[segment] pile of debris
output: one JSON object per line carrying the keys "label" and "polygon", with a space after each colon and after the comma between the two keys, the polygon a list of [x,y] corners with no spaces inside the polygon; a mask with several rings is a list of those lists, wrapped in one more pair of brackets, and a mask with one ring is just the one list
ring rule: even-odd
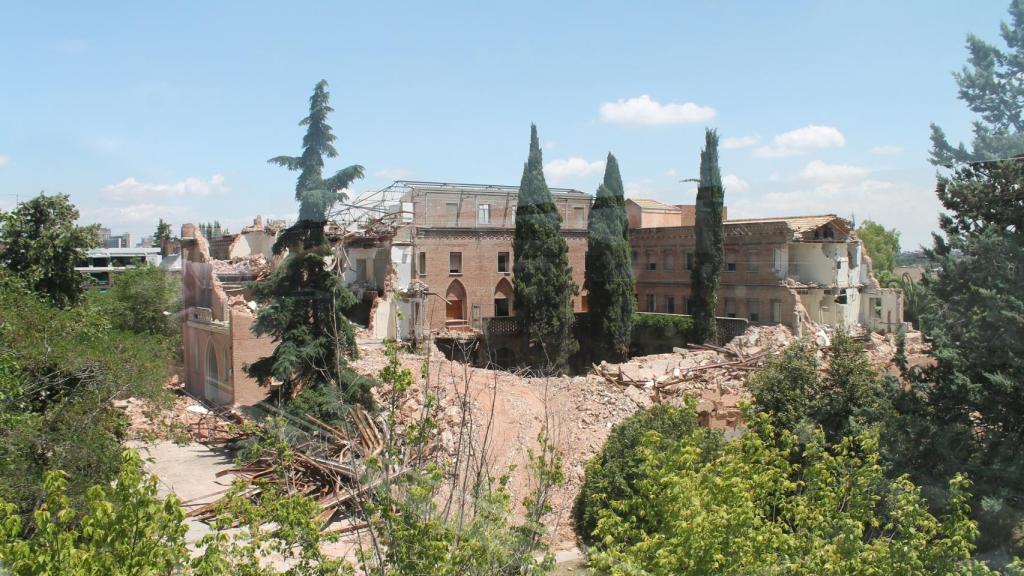
{"label": "pile of debris", "polygon": [[146,400],[132,397],[112,401],[113,406],[124,411],[128,421],[128,438],[146,441],[170,440],[181,443],[189,440],[207,445],[223,445],[249,437],[250,433],[242,429],[246,419],[235,410],[222,407],[210,407],[184,392],[178,375],[169,377],[166,386],[177,394],[171,405],[163,406]]}
{"label": "pile of debris", "polygon": [[[257,501],[269,487],[274,486],[289,495],[301,494],[317,501],[321,510],[318,520],[323,527],[340,516],[351,516],[352,504],[377,487],[384,477],[373,478],[365,464],[367,459],[379,455],[386,445],[379,428],[371,416],[357,405],[352,411],[350,421],[352,432],[346,432],[308,415],[300,418],[290,414],[287,418],[290,428],[285,435],[292,447],[285,459],[274,447],[263,447],[257,455],[239,466],[218,472],[218,477],[230,474],[248,484],[240,496]],[[217,516],[226,496],[199,505],[189,513],[190,517],[205,521],[211,520]],[[392,471],[391,475],[404,473],[404,470]],[[359,524],[349,524],[355,529]]]}

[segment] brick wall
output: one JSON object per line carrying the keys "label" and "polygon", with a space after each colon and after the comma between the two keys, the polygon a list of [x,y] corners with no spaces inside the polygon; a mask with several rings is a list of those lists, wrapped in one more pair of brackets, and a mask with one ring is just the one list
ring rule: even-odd
{"label": "brick wall", "polygon": [[245,367],[259,359],[271,355],[276,345],[269,336],[258,337],[252,332],[251,328],[255,318],[244,312],[232,309],[231,314],[232,342],[232,381],[234,393],[234,405],[247,406],[256,404],[265,399],[269,392],[269,387],[260,386],[255,380],[247,375]]}

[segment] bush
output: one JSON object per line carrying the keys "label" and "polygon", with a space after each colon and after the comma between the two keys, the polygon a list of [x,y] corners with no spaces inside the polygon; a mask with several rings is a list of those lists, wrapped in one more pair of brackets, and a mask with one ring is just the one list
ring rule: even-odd
{"label": "bush", "polygon": [[631,348],[634,355],[645,355],[671,352],[673,347],[683,347],[693,341],[693,319],[688,316],[669,314],[643,313],[635,314]]}
{"label": "bush", "polygon": [[684,437],[697,435],[709,454],[722,442],[720,433],[698,427],[696,415],[692,405],[681,407],[659,405],[637,412],[613,428],[601,452],[588,463],[584,483],[574,503],[572,514],[577,535],[585,544],[594,545],[593,533],[601,510],[612,502],[630,499],[635,495],[635,483],[640,476],[644,459],[638,448],[646,442],[667,449]]}

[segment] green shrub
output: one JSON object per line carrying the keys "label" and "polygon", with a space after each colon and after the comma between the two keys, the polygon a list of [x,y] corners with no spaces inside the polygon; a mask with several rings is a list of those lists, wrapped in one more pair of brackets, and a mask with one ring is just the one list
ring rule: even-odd
{"label": "green shrub", "polygon": [[644,458],[639,449],[647,441],[667,450],[682,438],[695,435],[701,438],[705,454],[713,454],[722,441],[719,432],[699,428],[693,404],[682,407],[659,405],[636,413],[613,428],[601,452],[588,463],[584,483],[574,503],[572,514],[577,535],[585,544],[594,545],[593,532],[597,525],[599,511],[613,502],[628,500],[635,495],[635,483],[641,475]]}
{"label": "green shrub", "polygon": [[633,355],[645,355],[671,352],[673,347],[683,347],[693,341],[693,319],[688,316],[669,314],[643,313],[636,313],[634,321],[632,343]]}

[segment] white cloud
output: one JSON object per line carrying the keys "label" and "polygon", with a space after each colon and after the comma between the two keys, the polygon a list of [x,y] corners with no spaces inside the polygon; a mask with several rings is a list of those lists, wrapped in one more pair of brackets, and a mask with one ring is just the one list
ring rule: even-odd
{"label": "white cloud", "polygon": [[755,145],[759,143],[760,137],[756,135],[746,135],[748,136],[733,137],[722,139],[722,149],[739,149]]}
{"label": "white cloud", "polygon": [[149,223],[155,225],[160,218],[167,220],[185,220],[190,208],[179,204],[174,205],[150,203],[140,203],[121,207],[109,207],[83,209],[80,220],[84,222],[101,222],[105,225],[117,229],[121,229],[132,224],[144,224],[148,229]]}
{"label": "white cloud", "polygon": [[6,167],[12,163],[12,159],[8,156],[0,154],[0,168]]}
{"label": "white cloud", "polygon": [[801,179],[819,183],[833,183],[845,181],[854,181],[866,178],[869,174],[869,170],[863,167],[847,164],[829,164],[818,160],[814,160],[806,165],[799,175]]}
{"label": "white cloud", "polygon": [[903,147],[892,145],[881,145],[873,148],[869,151],[873,154],[880,155],[892,155],[901,153],[903,151]]}
{"label": "white cloud", "polygon": [[665,175],[669,177],[677,177],[678,173],[676,169],[672,168],[665,172]]}
{"label": "white cloud", "polygon": [[723,177],[723,186],[727,191],[736,192],[742,192],[750,189],[750,182],[743,180],[734,174],[730,174]]}
{"label": "white cloud", "polygon": [[556,142],[552,141],[546,141],[543,145],[543,149],[549,150],[554,149],[556,146]]}
{"label": "white cloud", "polygon": [[224,177],[217,173],[208,180],[194,177],[190,177],[175,183],[164,184],[141,182],[132,177],[127,178],[116,184],[108,185],[101,190],[102,194],[112,199],[119,200],[137,200],[149,198],[163,198],[204,197],[225,192],[229,190],[224,184]]}
{"label": "white cloud", "polygon": [[845,146],[845,137],[837,128],[829,126],[809,125],[808,126],[779,134],[774,137],[772,145],[759,147],[755,151],[755,155],[761,157],[780,157],[797,155],[810,151]]}
{"label": "white cloud", "polygon": [[545,175],[553,181],[557,181],[574,178],[578,178],[601,172],[604,168],[605,164],[605,160],[588,161],[579,157],[571,157],[567,159],[557,159],[546,163],[544,167]]}
{"label": "white cloud", "polygon": [[387,179],[396,180],[400,180],[406,178],[412,174],[410,170],[403,168],[385,168],[375,173],[375,176]]}
{"label": "white cloud", "polygon": [[653,100],[646,94],[641,96],[613,102],[606,102],[600,105],[600,121],[609,123],[648,125],[656,125],[707,122],[713,119],[717,113],[713,107],[701,106],[692,102],[663,104]]}

